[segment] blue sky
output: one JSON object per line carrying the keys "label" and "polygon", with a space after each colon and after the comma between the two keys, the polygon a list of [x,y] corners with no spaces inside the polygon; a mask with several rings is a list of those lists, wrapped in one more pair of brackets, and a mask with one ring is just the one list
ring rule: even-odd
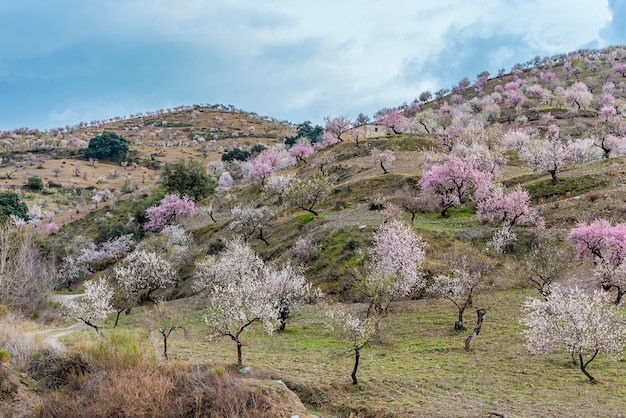
{"label": "blue sky", "polygon": [[324,116],[372,114],[378,109],[412,101],[421,91],[448,88],[466,76],[473,80],[483,69],[492,72],[541,56],[626,43],[626,0],[327,0],[169,0],[0,0],[0,130],[24,127],[44,129],[181,105],[220,103],[297,123],[308,120],[321,124]]}

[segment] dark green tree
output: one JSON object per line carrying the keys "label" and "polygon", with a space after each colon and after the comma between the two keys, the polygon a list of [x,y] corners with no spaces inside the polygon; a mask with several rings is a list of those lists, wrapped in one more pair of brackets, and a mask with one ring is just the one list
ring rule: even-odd
{"label": "dark green tree", "polygon": [[199,162],[195,161],[181,161],[165,166],[161,175],[160,182],[166,192],[182,196],[186,195],[195,200],[198,200],[213,193],[215,186],[207,174],[205,166]]}
{"label": "dark green tree", "polygon": [[42,190],[43,188],[43,182],[41,178],[36,176],[32,177],[29,177],[27,181],[27,186],[32,190]]}
{"label": "dark green tree", "polygon": [[225,153],[221,156],[221,160],[225,162],[237,160],[240,161],[246,161],[250,156],[250,152],[239,148],[233,148],[233,149]]}
{"label": "dark green tree", "polygon": [[129,150],[128,140],[112,132],[103,132],[102,134],[91,139],[87,148],[84,153],[86,158],[92,158],[100,160],[106,160],[121,161],[127,158]]}
{"label": "dark green tree", "polygon": [[285,144],[287,147],[291,147],[295,145],[300,139],[305,138],[309,140],[313,144],[321,141],[324,130],[323,126],[317,125],[313,126],[309,120],[304,122],[296,126],[296,132],[297,132],[295,136],[285,138]]}
{"label": "dark green tree", "polygon": [[26,204],[20,201],[19,196],[15,192],[9,191],[0,192],[0,218],[9,217],[7,216],[13,215],[17,216],[23,219],[27,219],[28,215],[28,208]]}

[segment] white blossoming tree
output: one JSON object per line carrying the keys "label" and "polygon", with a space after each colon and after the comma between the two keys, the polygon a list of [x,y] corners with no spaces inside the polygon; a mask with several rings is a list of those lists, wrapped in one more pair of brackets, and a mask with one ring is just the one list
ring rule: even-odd
{"label": "white blossoming tree", "polygon": [[257,238],[262,241],[267,245],[270,245],[264,236],[263,232],[269,224],[274,215],[272,209],[266,206],[256,207],[250,204],[245,206],[236,206],[231,209],[232,220],[230,224],[230,229],[234,230],[242,235],[246,242],[253,234],[257,233]]}
{"label": "white blossoming tree", "polygon": [[615,306],[610,303],[605,294],[598,290],[588,293],[577,287],[571,288],[565,287],[559,284],[552,284],[547,300],[531,298],[524,305],[525,316],[521,321],[528,327],[523,332],[526,338],[526,347],[532,353],[546,353],[562,348],[572,355],[575,362],[577,357],[581,371],[594,383],[598,381],[588,372],[587,367],[596,357],[600,353],[604,352],[612,358],[617,358],[624,346],[626,334],[622,319],[617,311]]}
{"label": "white blossoming tree", "polygon": [[242,367],[242,349],[241,334],[254,323],[261,323],[267,332],[271,334],[275,328],[278,320],[278,311],[275,306],[266,279],[264,263],[249,246],[239,239],[235,239],[226,243],[226,248],[219,258],[208,256],[196,265],[196,278],[194,289],[203,294],[206,298],[208,309],[205,319],[212,336],[216,337],[225,336],[229,337],[237,344],[237,366]]}
{"label": "white blossoming tree", "polygon": [[360,275],[356,288],[365,297],[369,300],[369,311],[373,311],[380,316],[385,316],[390,303],[406,296],[412,291],[425,286],[425,282],[421,269],[425,256],[424,250],[426,243],[409,227],[396,220],[382,224],[374,236],[374,246],[369,250],[370,262],[365,273]]}
{"label": "white blossoming tree", "polygon": [[491,265],[484,257],[480,256],[463,255],[459,257],[449,260],[449,272],[435,276],[428,289],[428,293],[434,297],[449,300],[458,308],[458,319],[454,325],[456,331],[465,330],[463,319],[463,315],[466,308],[473,306],[473,298],[475,293],[483,285],[485,277],[491,271]]}
{"label": "white blossoming tree", "polygon": [[108,313],[114,311],[110,303],[113,296],[113,290],[103,276],[99,278],[84,282],[84,294],[80,300],[61,300],[61,306],[64,316],[77,319],[94,329],[99,336],[101,336],[100,324],[107,318]]}
{"label": "white blossoming tree", "polygon": [[318,301],[322,296],[321,291],[317,288],[313,289],[310,283],[307,282],[301,267],[288,263],[283,266],[279,266],[272,264],[265,265],[265,274],[270,294],[274,301],[274,305],[278,312],[278,323],[277,327],[280,332],[284,331],[286,325],[286,321],[295,307],[302,304],[307,301],[314,302]]}
{"label": "white blossoming tree", "polygon": [[330,310],[327,315],[328,320],[327,324],[332,331],[337,333],[350,344],[350,351],[354,352],[354,363],[351,375],[353,385],[358,384],[357,373],[359,365],[361,350],[372,343],[380,332],[379,322],[381,318],[377,315],[369,314],[361,316],[342,310]]}
{"label": "white blossoming tree", "polygon": [[176,275],[171,263],[159,254],[142,250],[135,250],[124,258],[120,264],[113,269],[116,278],[126,293],[129,299],[138,303],[144,300],[155,302],[151,294],[158,289],[168,287],[176,282]]}

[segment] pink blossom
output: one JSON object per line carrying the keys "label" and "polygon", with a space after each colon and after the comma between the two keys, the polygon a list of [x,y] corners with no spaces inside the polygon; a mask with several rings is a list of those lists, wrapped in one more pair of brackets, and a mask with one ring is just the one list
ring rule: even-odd
{"label": "pink blossom", "polygon": [[328,116],[324,118],[325,124],[323,136],[323,140],[328,144],[336,143],[342,141],[341,134],[346,131],[350,129],[353,125],[349,118],[344,116],[340,116],[335,118],[331,118]]}
{"label": "pink blossom", "polygon": [[46,229],[47,233],[52,234],[54,234],[60,230],[60,227],[53,222],[51,222],[47,224]]}
{"label": "pink blossom", "polygon": [[313,147],[310,142],[306,139],[300,139],[291,149],[291,154],[295,157],[297,161],[301,161],[306,162],[306,158],[312,155],[314,151]]}
{"label": "pink blossom", "polygon": [[579,257],[585,257],[590,258],[596,261],[604,261],[613,264],[620,264],[624,262],[626,258],[626,223],[619,223],[613,226],[606,219],[597,219],[589,224],[581,223],[575,228],[571,230],[568,238],[576,245]]}
{"label": "pink blossom", "polygon": [[558,138],[560,130],[558,126],[559,125],[552,124],[548,126],[548,133],[551,137],[556,138]]}
{"label": "pink blossom", "polygon": [[182,198],[176,195],[167,195],[162,199],[160,204],[146,209],[146,213],[149,219],[149,221],[144,225],[144,229],[151,231],[159,231],[165,227],[180,219],[193,217],[196,212],[195,204],[187,195]]}
{"label": "pink blossom", "polygon": [[617,112],[614,106],[613,106],[607,105],[609,106],[604,106],[600,109],[599,116],[605,119],[605,121],[608,121],[608,119],[616,116]]}
{"label": "pink blossom", "polygon": [[510,226],[526,224],[533,224],[542,230],[545,226],[544,220],[538,214],[536,210],[530,207],[530,198],[528,192],[518,185],[512,190],[507,192],[501,184],[492,184],[477,191],[475,198],[477,202],[477,218],[483,220],[502,222],[507,222]]}
{"label": "pink blossom", "polygon": [[614,65],[613,65],[612,69],[613,73],[617,74],[621,74],[624,77],[626,77],[626,63],[618,63]]}
{"label": "pink blossom", "polygon": [[375,116],[375,122],[386,126],[392,129],[396,134],[403,132],[406,119],[402,113],[397,110],[393,109],[385,109],[376,115]]}
{"label": "pink blossom", "polygon": [[422,178],[419,182],[422,191],[426,196],[431,195],[436,197],[439,201],[442,216],[445,216],[448,209],[452,207],[461,205],[473,192],[476,189],[480,188],[483,183],[491,181],[491,174],[479,171],[474,168],[474,160],[471,158],[464,161],[457,157],[452,155],[448,155],[444,159],[443,165],[433,167],[429,170],[425,172]]}

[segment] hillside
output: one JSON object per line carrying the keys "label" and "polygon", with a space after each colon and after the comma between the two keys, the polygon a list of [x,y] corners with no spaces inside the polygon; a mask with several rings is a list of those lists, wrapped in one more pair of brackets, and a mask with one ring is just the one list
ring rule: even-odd
{"label": "hillside", "polygon": [[[286,148],[282,143],[298,134],[299,126],[223,106],[189,106],[86,124],[44,133],[25,129],[1,133],[3,189],[15,190],[30,208],[39,207],[41,220],[30,227],[46,238],[39,245],[60,260],[87,247],[105,231],[131,231],[142,237],[141,249],[157,248],[175,264],[176,281],[155,291],[174,310],[187,335],[174,333],[170,344],[173,360],[158,361],[159,339],[146,337],[145,324],[153,305],[142,299],[114,330],[115,314],[103,326],[106,338],[95,340],[91,329],[63,337],[69,351],[85,352],[88,371],[70,376],[56,395],[48,385],[40,402],[71,407],[73,396],[89,390],[114,398],[99,385],[108,366],[133,385],[146,378],[142,373],[157,366],[170,395],[181,406],[180,394],[193,389],[204,408],[210,400],[208,379],[219,388],[231,384],[251,399],[267,394],[274,415],[287,413],[279,399],[303,409],[291,396],[294,391],[311,413],[321,416],[510,416],[613,416],[621,413],[625,371],[623,354],[616,363],[601,355],[589,366],[601,384],[588,383],[565,350],[534,356],[526,351],[522,320],[526,298],[541,296],[529,280],[528,255],[542,242],[547,253],[556,248],[568,249],[568,260],[554,273],[559,282],[599,290],[592,259],[578,259],[567,235],[580,223],[602,218],[614,224],[622,221],[626,212],[626,49],[614,46],[601,51],[587,50],[531,61],[494,77],[484,73],[436,93],[425,92],[413,103],[379,111],[370,122],[387,128],[383,137],[368,138],[350,127],[370,124],[365,118],[347,125],[329,116],[324,134],[310,142],[305,135]],[[203,314],[208,307],[194,288],[196,265],[208,254],[224,254],[223,244],[242,234],[264,262],[301,264],[307,281],[325,292],[324,305],[305,305],[291,314],[285,332],[269,336],[254,326],[243,334],[245,363],[253,370],[249,376],[230,375],[235,347],[229,338],[209,342]],[[455,305],[431,296],[428,286],[416,287],[391,305],[389,314],[381,320],[381,333],[363,348],[358,386],[350,383],[351,346],[326,326],[326,310],[341,309],[363,316],[371,301],[359,285],[370,263],[375,231],[396,219],[408,226],[427,243],[421,269],[426,284],[451,271],[454,260],[464,255],[484,260],[490,267],[464,316],[468,332],[454,331]],[[165,164],[195,160],[207,168],[216,192],[194,203],[199,213],[178,222],[194,240],[181,251],[159,240],[159,232],[144,232],[145,207],[158,204],[164,194],[156,181]],[[427,195],[424,177],[453,158],[470,163],[472,185],[457,202],[442,199],[442,185]],[[90,138],[107,130],[130,140],[129,164],[85,160],[78,154]],[[516,218],[507,218],[507,209],[490,217],[484,190],[527,193],[528,202],[514,201],[513,209],[529,204],[528,211]],[[462,342],[473,327],[479,307],[487,310],[484,327],[467,352]],[[221,156],[237,147],[251,154],[247,162],[221,160]],[[90,267],[95,277],[115,277],[114,262]],[[130,360],[103,353],[133,346],[135,351]],[[44,188],[38,192],[23,185],[32,176],[43,178]],[[279,380],[289,388],[265,390],[266,383]],[[44,416],[62,416],[63,409],[44,407]],[[121,371],[130,361],[137,375],[125,376]],[[54,306],[37,315],[54,318],[58,313]],[[101,202],[92,198],[107,188],[112,192]],[[498,230],[506,233],[501,246],[495,246]],[[304,189],[304,185],[321,181],[319,189]],[[62,356],[48,351],[35,357]],[[176,377],[175,367],[187,370]]]}

